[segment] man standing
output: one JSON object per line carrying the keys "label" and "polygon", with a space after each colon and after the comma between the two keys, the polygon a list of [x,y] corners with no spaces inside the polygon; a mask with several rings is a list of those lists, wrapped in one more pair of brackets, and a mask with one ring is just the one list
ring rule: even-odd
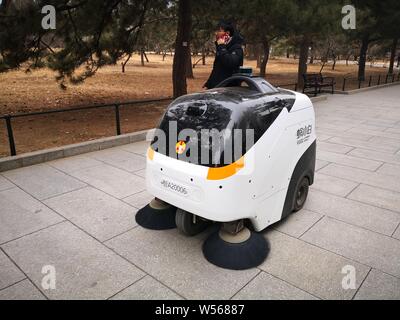
{"label": "man standing", "polygon": [[235,29],[231,23],[222,20],[218,25],[218,30],[216,33],[216,55],[213,66],[213,69],[209,78],[203,87],[207,89],[211,89],[218,85],[219,83],[236,73],[238,73],[240,68],[243,64],[243,50],[242,45],[244,41],[243,37]]}

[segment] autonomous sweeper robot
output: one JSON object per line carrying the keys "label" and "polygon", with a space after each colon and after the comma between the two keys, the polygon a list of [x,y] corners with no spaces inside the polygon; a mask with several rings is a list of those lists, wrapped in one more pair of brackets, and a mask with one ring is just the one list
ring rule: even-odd
{"label": "autonomous sweeper robot", "polygon": [[218,230],[211,234],[203,245],[203,253],[208,261],[220,267],[239,270],[254,267],[262,263],[269,252],[268,241],[258,232],[303,208],[308,194],[309,186],[313,184],[314,178],[316,147],[315,118],[312,102],[306,95],[272,86],[263,78],[237,74],[224,81],[214,89],[183,96],[173,101],[166,111],[154,136],[147,154],[146,184],[148,190],[155,198],[150,204],[137,212],[136,219],[138,224],[148,229],[161,230],[177,227],[184,234],[192,236],[201,232],[212,222],[220,222]]}

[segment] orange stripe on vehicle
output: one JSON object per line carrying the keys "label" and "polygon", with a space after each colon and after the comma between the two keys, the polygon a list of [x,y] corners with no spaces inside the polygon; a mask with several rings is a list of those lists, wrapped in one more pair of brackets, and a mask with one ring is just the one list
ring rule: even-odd
{"label": "orange stripe on vehicle", "polygon": [[150,160],[153,160],[155,151],[150,147],[148,149],[147,155]]}
{"label": "orange stripe on vehicle", "polygon": [[216,168],[209,168],[208,173],[207,179],[210,180],[221,180],[229,177],[234,175],[244,167],[244,156],[237,161],[231,164],[224,167]]}

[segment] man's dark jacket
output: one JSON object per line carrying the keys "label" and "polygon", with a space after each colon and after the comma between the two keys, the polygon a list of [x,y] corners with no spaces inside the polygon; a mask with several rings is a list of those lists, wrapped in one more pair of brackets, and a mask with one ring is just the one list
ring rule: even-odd
{"label": "man's dark jacket", "polygon": [[208,80],[208,81],[203,85],[209,89],[213,88],[221,82],[234,74],[239,72],[239,67],[243,65],[243,48],[242,50],[243,38],[239,33],[235,33],[231,40],[228,44],[216,45],[216,55],[214,63],[212,72]]}

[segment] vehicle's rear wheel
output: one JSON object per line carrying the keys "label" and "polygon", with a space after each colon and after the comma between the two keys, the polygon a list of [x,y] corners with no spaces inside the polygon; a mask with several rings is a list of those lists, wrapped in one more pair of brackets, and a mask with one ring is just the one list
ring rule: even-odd
{"label": "vehicle's rear wheel", "polygon": [[178,230],[187,236],[194,236],[200,233],[206,229],[209,223],[209,222],[194,216],[194,215],[181,209],[177,209],[176,214],[176,223]]}
{"label": "vehicle's rear wheel", "polygon": [[296,188],[294,196],[295,197],[293,211],[296,212],[302,209],[306,201],[308,195],[309,187],[309,180],[307,177],[303,177],[299,182]]}

